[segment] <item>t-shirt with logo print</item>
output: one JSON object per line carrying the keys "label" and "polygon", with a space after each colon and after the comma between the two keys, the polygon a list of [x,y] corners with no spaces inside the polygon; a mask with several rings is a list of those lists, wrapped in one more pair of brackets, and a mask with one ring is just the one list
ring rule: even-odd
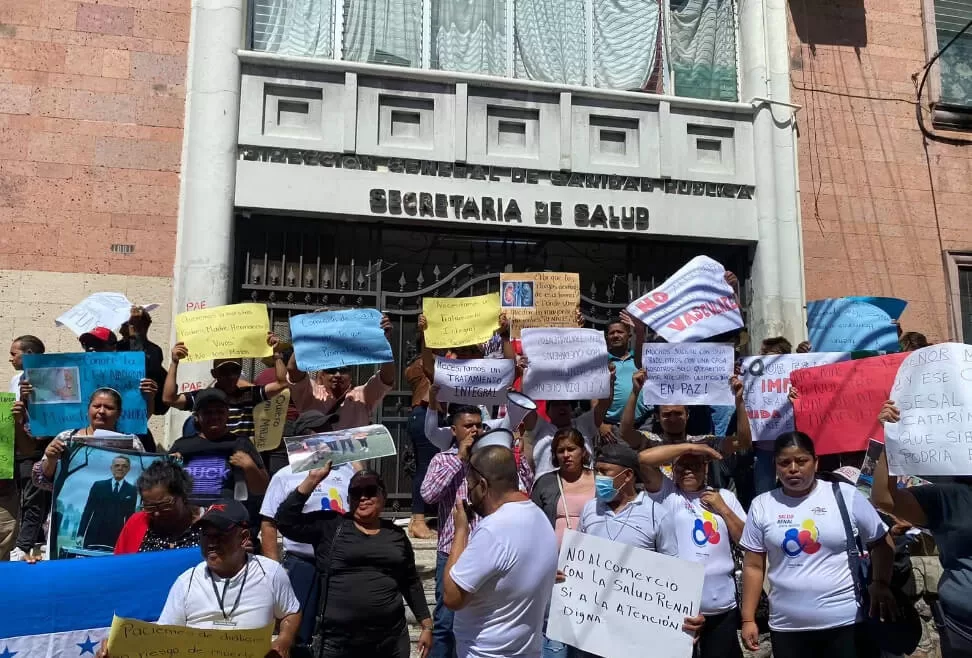
{"label": "t-shirt with logo print", "polygon": [[[779,488],[757,496],[752,503],[740,543],[745,550],[766,554],[768,564],[770,628],[776,631],[794,631],[817,630],[846,626],[863,619],[855,597],[853,577],[849,568],[844,527],[831,482],[817,481],[811,493],[801,498],[789,497]],[[839,484],[854,529],[866,546],[886,535],[887,528],[869,501],[850,484]]]}
{"label": "t-shirt with logo print", "polygon": [[[675,529],[678,557],[684,560],[702,563],[706,569],[700,610],[705,615],[720,614],[736,607],[736,589],[733,575],[734,567],[730,537],[726,523],[722,516],[706,510],[701,504],[702,491],[694,493],[680,491],[670,479],[662,478],[661,489],[648,495],[665,508]],[[733,492],[720,488],[719,493],[726,504],[741,520],[746,518],[746,514]]]}
{"label": "t-shirt with logo print", "polygon": [[262,469],[262,459],[250,440],[238,438],[228,433],[222,438],[213,440],[204,438],[198,434],[181,438],[175,441],[170,449],[169,453],[179,453],[182,457],[184,468],[193,478],[193,488],[189,498],[192,504],[205,507],[219,500],[233,499],[235,480],[243,478],[242,469],[231,465],[228,460],[235,451],[245,451]]}

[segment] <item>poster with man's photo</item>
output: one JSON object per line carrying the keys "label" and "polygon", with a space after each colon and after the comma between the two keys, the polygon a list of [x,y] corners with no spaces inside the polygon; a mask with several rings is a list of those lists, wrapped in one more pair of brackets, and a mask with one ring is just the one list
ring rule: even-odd
{"label": "poster with man's photo", "polygon": [[54,498],[51,516],[49,539],[49,558],[57,559],[111,555],[119,535],[125,523],[139,508],[140,500],[135,484],[142,471],[162,455],[88,445],[78,442],[69,442],[61,456],[54,482]]}

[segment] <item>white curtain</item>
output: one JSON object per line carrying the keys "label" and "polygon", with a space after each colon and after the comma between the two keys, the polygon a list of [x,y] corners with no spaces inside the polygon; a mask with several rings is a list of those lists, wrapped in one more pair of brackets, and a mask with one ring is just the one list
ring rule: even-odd
{"label": "white curtain", "polygon": [[594,85],[603,88],[630,90],[640,90],[645,86],[654,69],[661,22],[658,0],[594,0]]}
{"label": "white curtain", "polygon": [[670,47],[671,65],[675,80],[675,91],[676,95],[718,100],[735,101],[737,97],[736,46],[733,0],[673,0],[670,9]]}
{"label": "white curtain", "polygon": [[416,67],[421,67],[422,21],[422,0],[347,0],[345,7],[345,18],[343,52],[345,60]]}
{"label": "white curtain", "polygon": [[444,70],[502,76],[507,76],[506,59],[506,0],[436,0],[433,6],[433,21],[432,26],[433,42],[432,67]]}
{"label": "white curtain", "polygon": [[580,85],[584,84],[586,61],[584,0],[515,0],[515,60],[516,78]]}
{"label": "white curtain", "polygon": [[333,26],[332,3],[328,0],[254,0],[254,23],[253,46],[255,50],[298,56],[317,57],[332,57]]}

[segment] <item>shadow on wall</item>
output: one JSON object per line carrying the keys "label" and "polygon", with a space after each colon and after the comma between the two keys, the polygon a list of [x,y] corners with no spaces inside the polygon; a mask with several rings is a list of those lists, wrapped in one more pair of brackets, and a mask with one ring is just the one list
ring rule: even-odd
{"label": "shadow on wall", "polygon": [[861,49],[867,45],[866,14],[863,0],[790,0],[789,5],[797,35],[802,43],[810,44],[812,49],[815,45],[848,46]]}

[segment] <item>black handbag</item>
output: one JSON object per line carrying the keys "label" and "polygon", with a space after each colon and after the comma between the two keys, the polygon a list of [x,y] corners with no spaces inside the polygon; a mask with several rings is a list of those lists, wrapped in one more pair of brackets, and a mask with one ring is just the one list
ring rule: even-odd
{"label": "black handbag", "polygon": [[873,643],[883,651],[896,654],[912,654],[916,649],[922,636],[922,623],[911,599],[902,591],[894,586],[890,588],[898,608],[899,617],[898,621],[882,621],[869,616],[870,602],[868,586],[871,580],[871,567],[870,560],[863,557],[863,553],[854,534],[846,504],[838,482],[831,482],[843,523],[846,540],[846,549],[850,571],[854,582],[855,596],[859,605],[866,615],[869,634]]}

